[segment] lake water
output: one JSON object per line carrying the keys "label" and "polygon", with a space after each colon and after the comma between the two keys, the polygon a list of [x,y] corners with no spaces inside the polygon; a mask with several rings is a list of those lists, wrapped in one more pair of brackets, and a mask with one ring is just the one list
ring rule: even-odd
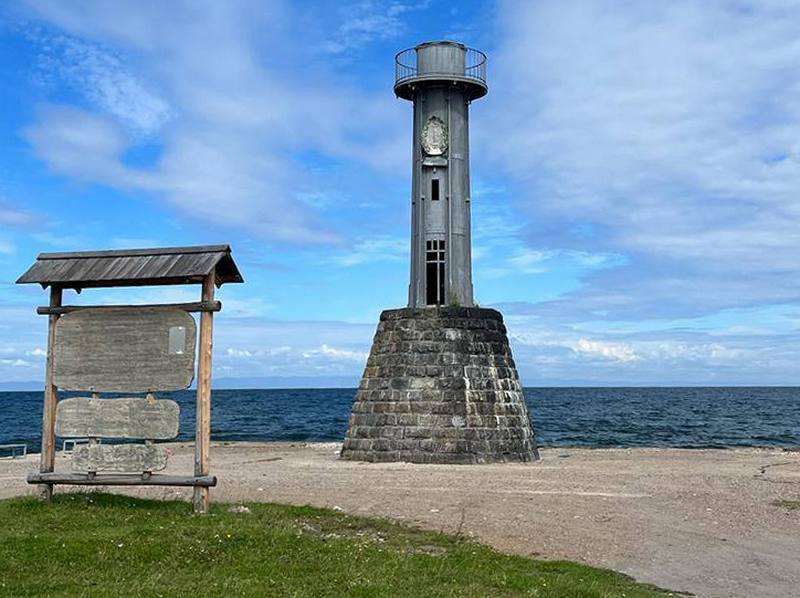
{"label": "lake water", "polygon": [[[636,447],[684,447],[693,448],[747,446],[800,447],[800,388],[768,387],[757,388],[712,387],[708,388],[526,388],[525,393],[540,446]],[[267,389],[263,390],[217,390],[213,392],[212,439],[235,441],[272,441],[277,440],[338,441],[344,437],[355,389]],[[0,392],[0,444],[25,441],[32,452],[40,449],[42,392]],[[181,427],[179,439],[192,439],[194,434],[194,391],[160,393],[158,397],[176,399],[181,405]]]}

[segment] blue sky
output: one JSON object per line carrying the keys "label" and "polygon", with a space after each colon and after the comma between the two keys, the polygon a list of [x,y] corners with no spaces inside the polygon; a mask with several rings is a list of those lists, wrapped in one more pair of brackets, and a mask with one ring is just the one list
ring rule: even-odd
{"label": "blue sky", "polygon": [[[216,380],[267,378],[314,384],[357,383],[381,309],[405,305],[407,295],[411,132],[410,104],[392,97],[393,53],[428,39],[453,38],[488,52],[490,94],[472,105],[474,280],[478,302],[503,310],[523,382],[528,385],[800,384],[800,3],[793,0],[684,2],[570,1],[488,2],[401,1],[113,2],[31,0],[0,7],[0,381],[7,383],[42,380],[46,324],[34,311],[46,298],[40,289],[12,284],[40,251],[229,242],[248,283],[223,287],[215,341]],[[195,300],[197,288],[88,291],[70,302]]]}

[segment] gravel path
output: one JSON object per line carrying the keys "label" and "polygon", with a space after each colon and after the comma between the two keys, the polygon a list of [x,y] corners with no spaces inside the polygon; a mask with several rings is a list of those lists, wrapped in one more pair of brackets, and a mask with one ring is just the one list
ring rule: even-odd
{"label": "gravel path", "polygon": [[[629,573],[637,579],[711,598],[785,598],[800,595],[800,511],[772,504],[779,500],[800,500],[800,452],[760,449],[710,450],[652,449],[543,449],[541,462],[526,464],[464,466],[360,463],[337,460],[338,444],[215,443],[212,448],[212,471],[220,478],[219,486],[212,490],[212,501],[266,501],[334,507],[360,515],[387,517],[420,527],[472,536],[501,550],[539,558],[576,560]],[[24,483],[25,472],[36,468],[36,456],[21,460],[0,460],[0,498],[34,491]],[[191,445],[174,444],[169,472],[191,473]],[[186,489],[157,488],[132,491],[140,495],[162,498],[190,496]],[[60,455],[56,469],[68,470],[68,463]]]}

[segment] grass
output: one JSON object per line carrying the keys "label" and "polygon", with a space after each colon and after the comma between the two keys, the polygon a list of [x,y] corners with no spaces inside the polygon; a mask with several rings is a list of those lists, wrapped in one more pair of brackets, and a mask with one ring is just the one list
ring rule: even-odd
{"label": "grass", "polygon": [[145,500],[116,495],[93,493],[57,495],[50,506],[30,497],[0,501],[0,596],[354,596],[361,597],[394,596],[525,596],[585,598],[647,598],[673,595],[620,574],[568,562],[544,562],[503,554],[463,538],[412,529],[385,521],[353,517],[325,509],[249,503],[250,513],[229,512],[229,505],[215,504],[209,516],[192,516],[186,503]]}
{"label": "grass", "polygon": [[772,505],[777,507],[784,508],[790,511],[800,510],[800,500],[779,499],[772,502]]}

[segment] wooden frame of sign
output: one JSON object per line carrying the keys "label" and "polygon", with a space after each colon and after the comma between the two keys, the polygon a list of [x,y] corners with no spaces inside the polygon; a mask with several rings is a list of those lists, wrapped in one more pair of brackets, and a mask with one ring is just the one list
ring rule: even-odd
{"label": "wooden frame of sign", "polygon": [[[226,245],[212,246],[40,254],[36,263],[16,282],[41,284],[43,288],[50,287],[50,305],[37,308],[37,313],[49,316],[40,472],[28,475],[28,483],[39,484],[41,497],[49,501],[57,484],[104,486],[119,485],[161,485],[194,487],[193,506],[196,513],[208,512],[210,487],[217,485],[216,476],[210,475],[210,432],[213,341],[213,314],[221,309],[221,303],[215,300],[215,288],[226,282],[244,282]],[[201,284],[201,294],[199,303],[134,305],[62,306],[64,289],[80,292],[85,288],[159,285],[169,284]],[[154,441],[174,438],[178,435],[179,405],[173,401],[158,399],[155,393],[189,388],[194,377],[196,348],[197,352],[195,451],[193,475],[168,475],[153,473],[166,467],[167,452]],[[73,451],[72,473],[55,472],[56,437],[89,437],[89,443]],[[59,389],[92,393],[90,397],[74,397],[59,401]],[[100,444],[99,438],[139,439],[144,443]],[[146,394],[139,398],[102,398],[102,392]],[[186,312],[200,312],[198,332],[193,318]]]}

